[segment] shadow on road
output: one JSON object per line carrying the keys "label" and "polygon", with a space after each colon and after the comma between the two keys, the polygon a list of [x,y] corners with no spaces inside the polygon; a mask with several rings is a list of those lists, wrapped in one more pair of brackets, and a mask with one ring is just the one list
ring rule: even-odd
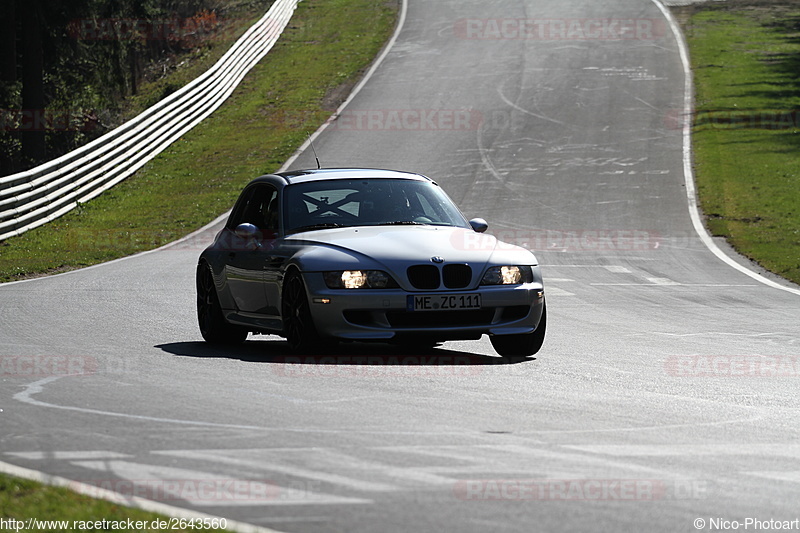
{"label": "shadow on road", "polygon": [[407,347],[378,343],[346,343],[332,346],[323,353],[307,355],[292,354],[284,340],[250,340],[240,345],[226,346],[214,345],[198,341],[177,342],[157,345],[155,347],[171,354],[182,357],[235,359],[250,362],[315,365],[361,365],[384,366],[470,366],[515,364],[535,360],[535,357],[506,357],[490,356],[441,348],[411,349]]}

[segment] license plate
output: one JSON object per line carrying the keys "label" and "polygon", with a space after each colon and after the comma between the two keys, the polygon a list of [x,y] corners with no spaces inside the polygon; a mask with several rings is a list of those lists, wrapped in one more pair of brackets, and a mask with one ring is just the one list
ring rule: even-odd
{"label": "license plate", "polygon": [[428,294],[424,295],[411,295],[407,296],[407,311],[436,311],[459,310],[468,310],[481,309],[481,294],[449,294],[445,295],[437,294]]}

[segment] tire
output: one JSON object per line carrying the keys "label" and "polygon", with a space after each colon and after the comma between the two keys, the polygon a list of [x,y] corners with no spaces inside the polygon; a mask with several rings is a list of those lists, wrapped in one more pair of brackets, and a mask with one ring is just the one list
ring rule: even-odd
{"label": "tire", "polygon": [[217,344],[241,344],[247,339],[248,331],[242,328],[229,324],[224,318],[210,267],[205,263],[198,266],[196,279],[197,289],[197,310],[198,322],[201,333],[206,342]]}
{"label": "tire", "polygon": [[313,321],[303,279],[299,272],[293,271],[286,275],[282,290],[282,313],[284,333],[289,345],[290,350],[295,353],[309,354],[320,347],[320,339]]}
{"label": "tire", "polygon": [[546,305],[542,311],[542,315],[535,331],[527,334],[491,336],[490,339],[493,347],[498,354],[505,357],[520,356],[528,356],[533,355],[539,352],[544,342],[546,330]]}

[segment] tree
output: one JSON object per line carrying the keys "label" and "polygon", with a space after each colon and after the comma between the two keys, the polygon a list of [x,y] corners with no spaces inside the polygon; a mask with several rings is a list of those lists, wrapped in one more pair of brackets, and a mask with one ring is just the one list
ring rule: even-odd
{"label": "tree", "polygon": [[7,175],[42,163],[49,157],[59,156],[100,135],[118,123],[125,97],[137,93],[146,66],[152,62],[174,57],[197,45],[193,40],[184,42],[181,31],[166,32],[163,36],[158,30],[165,25],[194,19],[199,11],[219,0],[0,0],[0,165],[0,175]]}
{"label": "tree", "polygon": [[23,117],[30,116],[34,119],[24,125],[21,137],[23,158],[28,162],[36,162],[44,160],[46,155],[46,149],[45,126],[43,122],[45,105],[44,76],[43,33],[45,27],[41,7],[41,0],[19,0],[18,8],[22,21],[22,101]]}
{"label": "tree", "polygon": [[0,19],[0,83],[6,84],[15,82],[17,77],[16,72],[16,61],[17,57],[16,42],[17,33],[16,28],[15,3],[13,0],[9,0],[8,5],[3,8],[3,15]]}

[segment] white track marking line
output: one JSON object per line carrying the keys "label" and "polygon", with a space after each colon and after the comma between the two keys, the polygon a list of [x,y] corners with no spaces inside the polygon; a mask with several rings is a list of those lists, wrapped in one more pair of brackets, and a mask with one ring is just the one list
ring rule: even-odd
{"label": "white track marking line", "polygon": [[306,489],[280,485],[268,479],[243,479],[196,470],[126,461],[74,461],[74,465],[101,473],[105,478],[94,480],[96,485],[104,489],[106,485],[135,493],[147,493],[150,499],[167,501],[180,500],[196,506],[231,507],[277,505],[373,504],[372,500],[331,495]]}
{"label": "white track marking line", "polygon": [[665,282],[649,282],[651,283],[638,282],[640,283],[633,282],[629,283],[591,283],[590,286],[628,286],[651,287],[659,287],[663,288],[674,287],[709,287],[722,288],[749,287],[758,287],[761,285],[751,284],[688,284],[676,282],[667,283]]}
{"label": "white track marking line", "polygon": [[[158,451],[152,453],[159,455],[180,457],[250,468],[257,468],[303,478],[316,480],[347,487],[358,491],[377,492],[395,491],[399,489],[396,485],[366,481],[337,474],[332,474],[322,471],[278,463],[274,461],[267,460],[264,456],[272,450],[258,450],[259,458],[246,457],[247,450],[192,450]],[[281,454],[286,455],[284,450]]]}
{"label": "white track marking line", "polygon": [[800,289],[785,286],[765,277],[735,261],[719,248],[706,229],[701,219],[697,203],[697,196],[692,166],[691,125],[691,119],[694,109],[693,104],[692,75],[687,47],[683,34],[671,12],[666,8],[660,0],[651,0],[660,9],[667,20],[676,39],[684,72],[684,104],[683,113],[685,118],[683,126],[683,167],[687,199],[691,220],[694,228],[701,240],[710,251],[721,260],[738,271],[767,286],[791,293],[800,296]]}
{"label": "white track marking line", "polygon": [[[33,399],[33,395],[43,392],[45,385],[60,379],[65,376],[52,376],[26,385],[24,390],[14,395],[12,399],[33,406],[77,412],[88,414],[114,417],[184,426],[193,426],[239,430],[247,430],[271,432],[286,432],[328,434],[349,434],[412,435],[419,435],[420,431],[402,430],[395,430],[389,426],[385,429],[360,429],[356,427],[333,429],[323,429],[316,427],[273,427],[231,424],[177,419],[140,415],[73,406],[55,404]],[[463,431],[451,430],[432,433],[425,430],[424,435],[464,435]]]}
{"label": "white track marking line", "polygon": [[553,435],[580,434],[619,433],[635,433],[649,431],[661,431],[671,429],[693,428],[706,427],[714,427],[735,424],[739,424],[763,421],[763,415],[749,417],[725,420],[720,421],[674,424],[642,426],[622,427],[595,429],[576,429],[562,430],[558,429],[548,430],[525,430],[517,432],[518,435],[540,435],[544,434]]}
{"label": "white track marking line", "polygon": [[573,293],[557,287],[553,287],[548,285],[545,289],[546,294],[549,296],[564,297],[575,296],[575,294]]}
{"label": "white track marking line", "polygon": [[132,458],[133,456],[127,454],[105,451],[55,451],[51,452],[5,452],[6,455],[28,460],[94,460],[121,459]]}
{"label": "white track marking line", "polygon": [[647,457],[700,456],[777,456],[800,459],[800,445],[792,443],[768,444],[728,443],[724,444],[679,444],[657,445],[565,445],[566,448],[592,453],[617,457]]}
{"label": "white track marking line", "polygon": [[748,475],[772,480],[797,483],[800,483],[800,471],[796,470],[792,471],[742,471],[741,473]]}

